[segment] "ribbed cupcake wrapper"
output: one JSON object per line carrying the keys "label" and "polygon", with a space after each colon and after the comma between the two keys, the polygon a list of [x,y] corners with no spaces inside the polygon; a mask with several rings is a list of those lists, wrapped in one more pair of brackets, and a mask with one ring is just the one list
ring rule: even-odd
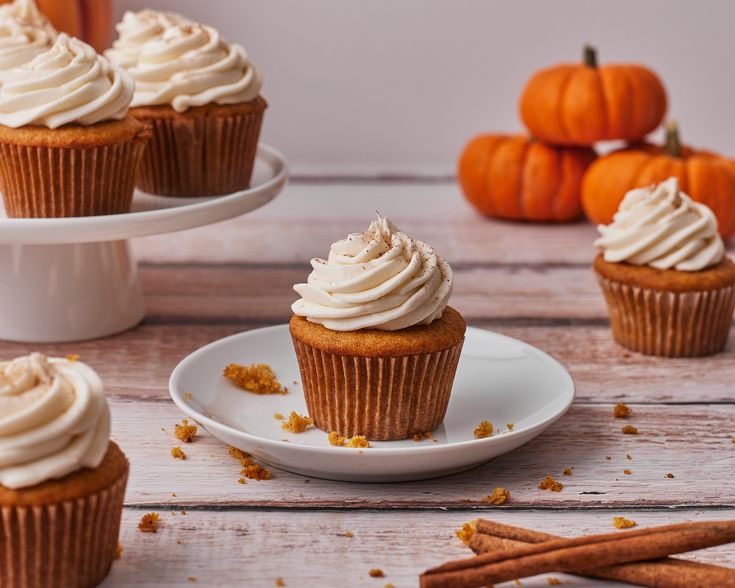
{"label": "ribbed cupcake wrapper", "polygon": [[85,588],[94,586],[101,582],[108,573],[116,554],[127,474],[109,487],[89,496],[75,500],[43,506],[16,506],[0,507],[0,588]]}
{"label": "ribbed cupcake wrapper", "polygon": [[149,193],[173,196],[199,196],[227,194],[247,188],[251,180],[265,107],[264,101],[263,107],[250,113],[194,117],[154,118],[142,119],[153,127],[153,134],[139,171],[137,182],[139,189]]}
{"label": "ribbed cupcake wrapper", "polygon": [[727,343],[735,307],[735,285],[712,290],[678,292],[662,291],[634,286],[610,280],[597,274],[598,281],[606,298],[614,338],[618,343],[631,350],[650,355],[673,357],[687,357],[711,355],[723,350]]}
{"label": "ribbed cupcake wrapper", "polygon": [[317,427],[328,432],[334,431],[344,436],[364,435],[372,440],[389,440],[406,439],[418,434],[433,431],[442,423],[447,409],[463,341],[450,348],[430,353],[395,357],[369,357],[332,354],[308,345],[294,338],[294,345],[299,365],[308,412]]}
{"label": "ribbed cupcake wrapper", "polygon": [[46,218],[89,216],[123,213],[130,211],[133,195],[136,169],[145,149],[145,141],[135,139],[121,143],[85,148],[65,148],[26,146],[11,144],[0,144],[0,176],[6,212],[9,217]]}

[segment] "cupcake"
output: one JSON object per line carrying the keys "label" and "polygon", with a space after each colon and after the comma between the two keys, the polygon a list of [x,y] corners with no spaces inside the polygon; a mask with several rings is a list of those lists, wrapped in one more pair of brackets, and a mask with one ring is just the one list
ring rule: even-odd
{"label": "cupcake", "polygon": [[724,244],[718,234],[716,217],[707,206],[696,202],[679,190],[677,178],[671,178],[655,186],[632,190],[625,195],[611,225],[597,227],[602,236],[594,242],[601,252],[594,261],[594,269],[608,305],[614,339],[628,349],[650,355],[681,357],[710,355],[721,351],[726,345],[735,306],[735,264],[725,256]]}
{"label": "cupcake", "polygon": [[[228,44],[212,27],[190,22],[176,22],[176,18],[148,11],[146,19],[129,17],[128,25],[119,27],[120,36],[110,57],[124,63],[119,55],[138,55],[134,66],[129,58],[124,62],[137,83],[130,114],[153,127],[153,137],[144,157],[138,178],[138,187],[148,193],[173,196],[198,196],[227,194],[249,187],[255,160],[257,144],[266,103],[259,95],[261,79],[258,69],[249,62],[245,51],[240,45]],[[152,39],[138,45],[143,30],[147,30]]]}
{"label": "cupcake", "polygon": [[363,233],[355,233],[332,245],[327,259],[312,259],[313,270],[306,283],[296,284],[293,289],[302,297],[294,303],[290,329],[299,365],[308,412],[317,427],[328,432],[335,431],[343,436],[363,435],[372,440],[392,440],[403,439],[435,430],[444,419],[467,326],[460,313],[447,305],[453,286],[453,275],[450,266],[438,257],[431,247],[404,234],[385,218],[379,218]]}
{"label": "cupcake", "polygon": [[37,8],[33,0],[18,0],[8,4],[0,5],[0,71],[11,69],[25,64],[51,47],[57,36],[55,29]]}
{"label": "cupcake", "polygon": [[110,214],[130,211],[135,175],[150,133],[144,125],[127,114],[135,84],[127,73],[100,56],[89,45],[61,33],[53,46],[25,65],[0,73],[0,175],[6,212],[9,217],[64,217]]}
{"label": "cupcake", "polygon": [[95,586],[106,576],[115,556],[129,465],[124,455],[109,438],[110,414],[100,378],[90,367],[78,361],[51,358],[35,353],[9,362],[0,362],[0,563],[0,585],[4,588],[25,588],[51,586],[77,588]]}

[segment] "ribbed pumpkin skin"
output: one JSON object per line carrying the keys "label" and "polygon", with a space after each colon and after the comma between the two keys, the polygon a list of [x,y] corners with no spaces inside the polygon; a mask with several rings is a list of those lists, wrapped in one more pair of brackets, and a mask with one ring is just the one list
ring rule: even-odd
{"label": "ribbed pumpkin skin", "polygon": [[611,140],[639,140],[661,124],[667,109],[667,99],[664,87],[654,72],[640,65],[610,65],[595,67],[583,64],[564,64],[541,70],[528,81],[520,100],[520,116],[532,136],[544,142],[560,145],[577,145],[592,146],[596,141]]}
{"label": "ribbed pumpkin skin", "polygon": [[487,216],[515,220],[546,222],[569,222],[581,217],[580,190],[583,174],[596,155],[593,149],[554,147],[520,136],[482,134],[472,139],[464,149],[458,164],[458,179],[465,197],[478,211]]}
{"label": "ribbed pumpkin skin", "polygon": [[735,162],[710,152],[693,150],[684,146],[681,157],[668,156],[662,147],[644,143],[628,147],[600,158],[587,169],[582,185],[582,202],[585,213],[593,223],[608,225],[627,191],[663,181],[674,175],[679,179],[680,189],[697,201],[711,207],[718,220],[720,233],[724,239],[735,234]]}

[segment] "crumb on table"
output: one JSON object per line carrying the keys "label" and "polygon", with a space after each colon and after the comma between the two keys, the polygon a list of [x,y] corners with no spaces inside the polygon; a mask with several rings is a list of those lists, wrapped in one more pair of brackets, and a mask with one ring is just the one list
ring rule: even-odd
{"label": "crumb on table", "polygon": [[292,411],[287,421],[281,424],[282,429],[289,432],[297,434],[306,431],[309,427],[313,426],[313,421],[311,417],[303,415],[301,415],[294,411]]}
{"label": "crumb on table", "polygon": [[353,538],[354,536],[353,532],[349,531],[347,531],[341,534],[339,535],[347,538]]}
{"label": "crumb on table", "polygon": [[474,534],[476,530],[476,525],[475,521],[471,521],[471,522],[463,524],[461,528],[455,531],[456,537],[460,539],[466,546]]}
{"label": "crumb on table", "polygon": [[425,439],[432,439],[434,434],[430,431],[422,433],[417,433],[412,436],[413,441],[418,442],[419,442]]}
{"label": "crumb on table", "polygon": [[549,475],[547,474],[543,481],[538,484],[538,488],[544,490],[549,490],[555,492],[559,492],[563,489],[564,485],[562,483],[555,480]]}
{"label": "crumb on table", "polygon": [[256,364],[244,365],[232,363],[224,369],[224,375],[239,387],[248,391],[258,394],[286,394],[289,390],[282,386],[276,377],[271,367],[266,364]]}
{"label": "crumb on table", "polygon": [[638,428],[632,425],[626,425],[622,427],[621,432],[624,434],[638,434]]}
{"label": "crumb on table", "polygon": [[340,435],[335,431],[331,431],[328,435],[328,440],[330,444],[334,446],[344,446],[346,439],[346,437]]}
{"label": "crumb on table", "polygon": [[571,476],[573,473],[574,467],[568,467],[563,470],[563,475],[567,476]]}
{"label": "crumb on table", "polygon": [[187,579],[190,582],[196,582],[198,581],[196,576],[188,576]]}
{"label": "crumb on table", "polygon": [[384,585],[384,588],[395,588],[395,587],[392,583],[388,583]]}
{"label": "crumb on table", "polygon": [[673,473],[669,473],[671,472],[668,473],[664,476],[669,479],[673,479],[674,477]]}
{"label": "crumb on table", "polygon": [[280,577],[275,580],[275,585],[281,587],[287,586],[286,585],[286,584],[282,577],[281,579]]}
{"label": "crumb on table", "polygon": [[614,516],[613,521],[614,527],[618,529],[624,529],[633,527],[638,524],[634,521],[621,516]]}
{"label": "crumb on table", "polygon": [[152,512],[144,515],[141,519],[138,525],[139,530],[142,532],[147,532],[156,533],[159,527],[160,523],[160,516],[157,512]]}
{"label": "crumb on table", "polygon": [[491,495],[486,496],[482,498],[482,502],[493,505],[499,506],[507,502],[512,494],[504,488],[500,487],[496,487]]}
{"label": "crumb on table", "polygon": [[493,432],[493,427],[492,423],[484,419],[474,430],[474,437],[478,439],[490,437]]}
{"label": "crumb on table", "polygon": [[252,463],[254,464],[247,465],[240,473],[247,478],[256,480],[260,481],[263,480],[267,480],[271,478],[271,474],[269,470],[258,464]]}
{"label": "crumb on table", "polygon": [[630,454],[626,454],[626,459],[631,460],[633,459],[631,455]]}
{"label": "crumb on table", "polygon": [[198,429],[196,425],[190,425],[188,420],[184,419],[181,424],[175,424],[175,437],[179,440],[185,443],[189,443],[196,437]]}
{"label": "crumb on table", "polygon": [[176,459],[179,459],[183,460],[187,457],[186,456],[183,450],[182,450],[180,446],[176,446],[171,449],[171,456]]}
{"label": "crumb on table", "polygon": [[617,403],[613,410],[614,418],[628,418],[632,413],[632,409],[624,403]]}
{"label": "crumb on table", "polygon": [[346,447],[357,448],[369,448],[370,446],[368,439],[365,436],[359,435],[350,438],[347,442]]}
{"label": "crumb on table", "polygon": [[122,555],[124,550],[120,543],[117,543],[114,558],[115,560],[119,559]]}
{"label": "crumb on table", "polygon": [[250,454],[239,449],[231,445],[228,449],[229,455],[239,461],[242,466],[249,465],[253,463],[252,458]]}
{"label": "crumb on table", "polygon": [[378,568],[374,568],[369,570],[369,576],[375,578],[380,578],[385,577],[385,575],[382,569]]}
{"label": "crumb on table", "polygon": [[247,484],[247,480],[244,478],[242,477],[238,479],[238,483],[242,485]]}
{"label": "crumb on table", "polygon": [[622,472],[626,475],[631,475],[632,473],[633,472],[629,469],[626,469]]}

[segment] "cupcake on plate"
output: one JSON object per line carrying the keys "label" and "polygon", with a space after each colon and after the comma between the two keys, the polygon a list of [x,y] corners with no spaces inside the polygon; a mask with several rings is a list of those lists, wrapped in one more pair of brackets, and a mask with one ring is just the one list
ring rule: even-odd
{"label": "cupcake on plate", "polygon": [[57,33],[51,24],[38,9],[32,0],[17,0],[12,3],[0,5],[0,71],[20,66],[27,63],[37,56],[50,48],[57,37]]}
{"label": "cupcake on plate", "polygon": [[[228,194],[248,187],[251,179],[263,116],[267,104],[260,95],[261,75],[240,45],[227,43],[214,28],[205,25],[189,22],[174,24],[170,17],[156,18],[158,27],[166,29],[134,50],[138,55],[136,64],[127,68],[137,83],[130,114],[153,127],[153,138],[144,158],[138,178],[138,187],[149,193],[173,196],[199,196]],[[131,30],[123,29],[117,47],[125,46],[136,29],[131,26]]]}
{"label": "cupcake on plate", "polygon": [[132,200],[135,174],[150,133],[144,124],[127,115],[135,84],[126,72],[95,52],[90,46],[65,34],[60,34],[53,46],[25,65],[0,73],[0,175],[6,212],[9,217],[71,217],[129,212]]}
{"label": "cupcake on plate", "polygon": [[594,242],[601,251],[594,263],[594,269],[608,305],[614,339],[626,348],[650,355],[679,357],[711,355],[725,349],[735,306],[735,265],[725,254],[724,244],[718,233],[716,217],[706,205],[696,202],[679,190],[677,178],[671,178],[655,186],[632,190],[626,194],[611,224],[598,226],[601,237]]}
{"label": "cupcake on plate", "polygon": [[290,329],[300,369],[308,411],[316,426],[327,432],[335,431],[343,436],[363,435],[373,440],[392,440],[403,439],[435,430],[444,419],[467,325],[459,312],[447,305],[453,288],[453,275],[449,264],[439,258],[431,247],[402,233],[387,219],[379,218],[363,233],[355,233],[332,245],[327,259],[312,259],[313,270],[306,283],[296,284],[293,289],[302,297],[294,303]]}
{"label": "cupcake on plate", "polygon": [[0,585],[4,588],[32,588],[50,586],[77,588],[95,586],[106,576],[115,556],[129,465],[122,451],[110,439],[110,414],[101,380],[94,370],[83,363],[33,354],[0,364],[0,526]]}

